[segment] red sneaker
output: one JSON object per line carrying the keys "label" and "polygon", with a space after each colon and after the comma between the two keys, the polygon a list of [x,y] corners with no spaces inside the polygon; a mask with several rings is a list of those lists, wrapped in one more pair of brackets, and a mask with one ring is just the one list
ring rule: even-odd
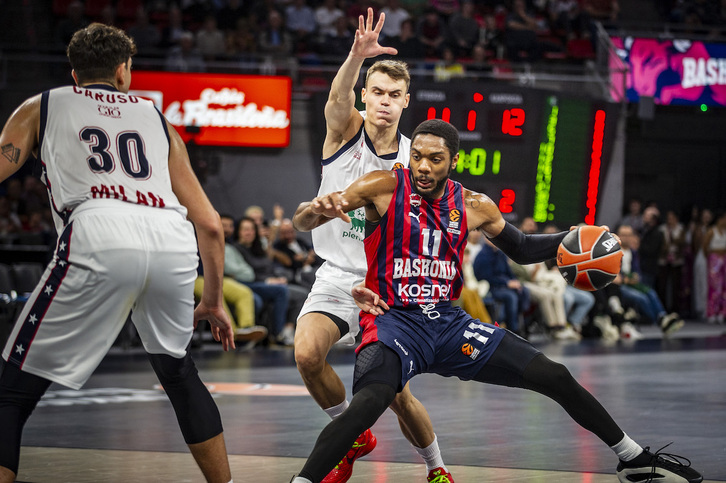
{"label": "red sneaker", "polygon": [[427,483],[454,483],[453,476],[441,467],[439,467],[430,471],[427,478]]}
{"label": "red sneaker", "polygon": [[352,468],[355,460],[370,453],[376,446],[377,440],[370,430],[368,429],[358,437],[346,455],[332,471],[323,479],[321,483],[343,483],[348,481],[352,475]]}

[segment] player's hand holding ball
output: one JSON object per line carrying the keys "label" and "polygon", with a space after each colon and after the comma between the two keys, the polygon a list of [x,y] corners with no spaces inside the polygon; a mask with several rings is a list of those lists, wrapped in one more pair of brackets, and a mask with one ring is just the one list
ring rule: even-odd
{"label": "player's hand holding ball", "polygon": [[603,288],[612,282],[620,271],[623,253],[618,239],[606,227],[588,226],[581,226],[569,232],[560,244],[557,254],[557,265],[563,277],[569,285],[582,290],[593,291]]}

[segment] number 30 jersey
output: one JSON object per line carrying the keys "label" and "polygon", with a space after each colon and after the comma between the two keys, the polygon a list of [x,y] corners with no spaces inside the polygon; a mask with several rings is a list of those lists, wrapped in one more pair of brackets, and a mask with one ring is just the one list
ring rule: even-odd
{"label": "number 30 jersey", "polygon": [[120,92],[107,85],[93,85],[85,87],[70,86],[53,89],[42,93],[39,144],[39,158],[43,167],[42,179],[48,190],[57,231],[60,234],[72,211],[87,199],[115,199],[135,204],[175,210],[186,216],[186,210],[179,202],[172,190],[168,162],[170,141],[165,121],[152,102]]}
{"label": "number 30 jersey", "polygon": [[377,293],[391,307],[405,307],[411,305],[432,304],[457,299],[463,285],[461,262],[468,235],[462,185],[448,178],[443,196],[437,200],[423,197],[413,191],[409,168],[396,170],[397,185],[387,210],[373,231],[366,236],[364,242],[368,267],[365,286]]}

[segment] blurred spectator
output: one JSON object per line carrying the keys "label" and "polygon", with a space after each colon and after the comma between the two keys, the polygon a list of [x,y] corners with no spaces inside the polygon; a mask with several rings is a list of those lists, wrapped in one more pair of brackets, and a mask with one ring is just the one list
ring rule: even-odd
{"label": "blurred spectator", "polygon": [[401,23],[412,17],[406,9],[402,7],[399,0],[388,0],[386,6],[381,9],[381,13],[385,13],[385,22],[382,30],[383,38],[394,37],[400,36],[401,30]]}
{"label": "blurred spectator", "polygon": [[17,215],[11,209],[9,199],[5,196],[0,196],[0,236],[3,236],[15,234],[21,231],[21,222]]}
{"label": "blurred spectator", "polygon": [[68,4],[67,9],[66,17],[60,20],[57,25],[55,34],[56,42],[64,46],[67,46],[73,34],[78,30],[87,26],[88,22],[84,15],[84,6],[82,2],[78,0],[74,0]]}
{"label": "blurred spectator", "polygon": [[128,35],[134,39],[139,55],[144,55],[150,53],[159,46],[161,39],[161,35],[156,26],[150,23],[148,14],[146,10],[143,6],[139,6],[136,11],[134,23],[128,27],[127,31]]}
{"label": "blurred spectator", "polygon": [[[471,62],[465,67],[468,74],[487,74],[492,72],[492,67],[487,60],[487,50],[482,44],[478,44],[473,47]],[[484,78],[489,77],[486,75],[480,75],[479,78]]]}
{"label": "blurred spectator", "polygon": [[471,57],[473,47],[479,42],[480,28],[478,23],[474,16],[474,5],[472,0],[465,0],[461,5],[461,10],[455,13],[450,17],[448,25],[448,30],[450,37],[450,43],[454,50],[455,57]]}
{"label": "blurred spectator", "polygon": [[341,15],[335,22],[335,29],[333,34],[327,34],[319,46],[319,51],[321,55],[340,56],[346,56],[349,52],[354,39],[353,34],[349,27],[349,23],[345,17]]}
{"label": "blurred spectator", "polygon": [[17,218],[21,225],[27,222],[27,208],[23,188],[23,181],[18,177],[12,177],[6,181],[6,195],[9,205],[9,209]]}
{"label": "blurred spectator", "polygon": [[642,216],[643,222],[643,226],[640,236],[640,240],[638,248],[640,263],[641,282],[652,288],[656,289],[656,280],[659,268],[659,261],[664,250],[665,240],[663,233],[659,228],[660,222],[660,213],[658,209],[652,206],[645,209]]}
{"label": "blurred spectator", "polygon": [[180,40],[185,31],[183,24],[183,18],[181,9],[173,3],[168,10],[168,23],[161,31],[160,47],[167,49],[180,44]]}
{"label": "blurred spectator", "polygon": [[411,14],[412,18],[417,18],[422,15],[425,9],[430,5],[428,0],[401,0],[402,6]]}
{"label": "blurred spectator", "polygon": [[588,15],[580,8],[580,3],[576,0],[550,0],[548,7],[548,11],[550,27],[553,33],[559,37],[565,42],[576,37],[590,37],[588,26],[590,20]]}
{"label": "blurred spectator", "polygon": [[458,300],[452,302],[453,305],[461,306],[461,308],[474,318],[485,323],[492,323],[491,317],[487,310],[483,300],[487,295],[489,290],[489,282],[477,280],[474,274],[472,263],[471,245],[466,246],[462,259],[462,274],[464,283]]}
{"label": "blurred spectator", "polygon": [[666,214],[666,222],[659,226],[659,230],[663,233],[664,243],[658,262],[659,267],[656,282],[656,289],[667,310],[683,313],[686,308],[682,306],[682,279],[685,260],[686,238],[686,230],[680,222],[677,214],[670,209]]}
{"label": "blurred spectator", "polygon": [[283,17],[276,9],[268,12],[267,25],[259,32],[258,39],[258,46],[260,53],[269,54],[276,57],[288,57],[292,54],[293,48],[293,40],[291,35],[285,27]]}
{"label": "blurred spectator", "polygon": [[273,205],[273,219],[271,223],[265,218],[265,214],[263,208],[257,205],[251,205],[246,208],[244,212],[244,216],[253,219],[257,225],[262,245],[265,250],[268,250],[276,240],[279,227],[284,216],[284,209],[278,204]]}
{"label": "blurred spectator", "polygon": [[247,18],[247,10],[245,2],[242,0],[226,0],[225,3],[216,13],[217,24],[218,28],[224,32],[232,31],[236,29],[240,18]]}
{"label": "blurred spectator", "polygon": [[440,57],[442,52],[447,35],[446,24],[435,9],[430,7],[426,9],[422,18],[420,18],[417,25],[416,34],[419,41],[425,46],[425,57]]}
{"label": "blurred spectator", "polygon": [[[328,35],[337,36],[338,34],[336,21],[340,18],[345,18],[344,12],[339,8],[338,8],[336,0],[324,0],[323,4],[318,7],[315,11],[315,20],[318,27],[319,40],[323,43]],[[386,19],[386,23],[388,23],[388,19]]]}
{"label": "blurred spectator", "polygon": [[534,15],[527,10],[524,0],[514,0],[513,6],[512,10],[507,17],[506,24],[505,41],[507,53],[507,57],[514,62],[528,61],[535,62],[541,59],[545,51],[553,51],[562,50],[560,47],[550,42],[539,39],[537,35],[540,28],[537,20]]}
{"label": "blurred spectator", "polygon": [[448,22],[450,20],[451,16],[458,12],[460,8],[459,0],[431,0],[430,5],[435,9],[439,16],[444,22]]}
{"label": "blurred spectator", "polygon": [[708,265],[704,250],[704,245],[705,237],[713,220],[713,213],[708,209],[702,209],[699,215],[698,221],[691,226],[690,235],[692,250],[694,254],[693,269],[693,294],[692,307],[693,315],[698,318],[705,318],[708,293]]}
{"label": "blurred spectator", "polygon": [[298,285],[310,288],[315,280],[314,273],[315,269],[322,263],[321,259],[316,255],[311,245],[299,237],[290,219],[285,219],[281,222],[278,234],[278,240],[273,244],[274,248],[287,256],[290,263],[282,265],[290,269],[292,273],[292,281]]}
{"label": "blurred spectator", "polygon": [[195,45],[194,35],[190,32],[183,32],[179,39],[179,45],[172,47],[167,56],[165,65],[167,70],[181,72],[204,72],[207,68],[201,54]]}
{"label": "blurred spectator", "polygon": [[667,313],[656,291],[651,287],[641,282],[642,278],[638,253],[638,236],[629,225],[621,225],[616,233],[620,236],[623,255],[621,263],[621,277],[616,278],[616,282],[621,282],[621,296],[624,303],[629,306],[634,307],[645,318],[659,327],[666,336],[680,329],[685,324],[678,313]]}
{"label": "blurred spectator", "polygon": [[485,236],[485,242],[473,262],[474,274],[478,280],[486,280],[490,286],[490,292],[495,300],[503,305],[504,311],[504,317],[503,321],[508,329],[516,333],[520,333],[520,315],[529,309],[530,303],[530,292],[515,276],[509,265],[507,256],[491,243]]}
{"label": "blurred spectator", "polygon": [[247,18],[238,18],[236,24],[236,28],[232,31],[228,32],[226,39],[226,51],[228,55],[237,55],[251,53],[255,52],[257,47],[255,32]]}
{"label": "blurred spectator", "polygon": [[346,17],[352,30],[357,30],[359,25],[359,17],[361,16],[365,19],[367,16],[367,10],[369,7],[373,8],[374,17],[377,21],[380,13],[377,4],[372,4],[367,0],[352,0],[345,12]]}
{"label": "blurred spectator", "polygon": [[305,0],[294,0],[285,8],[285,28],[292,34],[293,48],[293,52],[306,52],[311,50],[314,42],[317,27],[314,10],[307,5]]}
{"label": "blurred spectator", "polygon": [[711,226],[706,235],[704,241],[704,253],[708,262],[708,292],[706,316],[709,323],[724,323],[726,320],[726,212],[722,210],[715,215],[715,224]]}
{"label": "blurred spectator", "polygon": [[447,82],[454,78],[461,78],[465,76],[465,70],[463,65],[455,59],[454,53],[451,47],[445,46],[442,52],[442,57],[440,61],[436,62],[434,69],[434,80],[437,82]]}
{"label": "blurred spectator", "polygon": [[602,22],[604,25],[609,26],[613,24],[618,20],[620,8],[617,0],[582,0],[582,9],[592,20]]}
{"label": "blurred spectator", "polygon": [[401,32],[399,36],[391,38],[387,38],[383,43],[384,45],[396,48],[398,52],[397,57],[404,60],[409,59],[421,59],[425,57],[426,51],[426,47],[419,40],[415,33],[413,19],[407,19],[401,23]]}
{"label": "blurred spectator", "polygon": [[[288,284],[288,278],[276,269],[272,253],[273,249],[266,250],[262,248],[260,237],[256,222],[250,218],[244,217],[240,222],[238,226],[237,246],[247,262],[253,269],[255,273],[255,281],[247,284],[252,290],[272,305],[275,327],[271,332],[277,336],[277,341],[283,345],[292,346],[294,339],[294,321],[308,294],[308,290],[298,286]],[[287,298],[287,303],[282,302],[282,298]],[[282,308],[277,306],[282,303]],[[284,296],[279,295],[284,292]]]}
{"label": "blurred spectator", "polygon": [[275,0],[255,0],[250,9],[249,22],[259,31],[267,27],[269,22],[270,13],[274,11],[279,13],[284,19],[284,11]]}
{"label": "blurred spectator", "polygon": [[502,59],[504,55],[504,35],[501,29],[497,25],[497,21],[494,15],[489,14],[484,17],[484,24],[480,32],[480,41],[484,46],[487,52],[498,59]]}
{"label": "blurred spectator", "polygon": [[196,46],[205,61],[212,61],[219,56],[225,53],[225,40],[223,32],[218,27],[215,15],[209,15],[204,18],[202,26],[196,33]]}
{"label": "blurred spectator", "polygon": [[627,211],[618,222],[616,228],[622,225],[627,225],[633,228],[638,233],[642,232],[643,224],[642,214],[643,204],[640,198],[634,197],[629,200],[628,203]]}

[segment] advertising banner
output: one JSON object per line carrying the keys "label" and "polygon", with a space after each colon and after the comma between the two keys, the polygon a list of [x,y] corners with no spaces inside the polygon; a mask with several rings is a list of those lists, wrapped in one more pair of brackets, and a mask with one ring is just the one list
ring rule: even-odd
{"label": "advertising banner", "polygon": [[175,127],[186,143],[192,140],[199,145],[220,146],[273,147],[287,147],[290,139],[291,78],[279,76],[265,76],[134,71],[132,75],[132,87],[131,94],[150,99]]}
{"label": "advertising banner", "polygon": [[613,37],[612,41],[620,58],[629,68],[626,78],[624,93],[621,76],[616,73],[613,79],[613,98],[620,101],[625,94],[629,102],[638,102],[642,96],[652,97],[656,104],[667,105],[697,105],[722,106],[726,105],[726,44],[686,40],[625,37]]}

